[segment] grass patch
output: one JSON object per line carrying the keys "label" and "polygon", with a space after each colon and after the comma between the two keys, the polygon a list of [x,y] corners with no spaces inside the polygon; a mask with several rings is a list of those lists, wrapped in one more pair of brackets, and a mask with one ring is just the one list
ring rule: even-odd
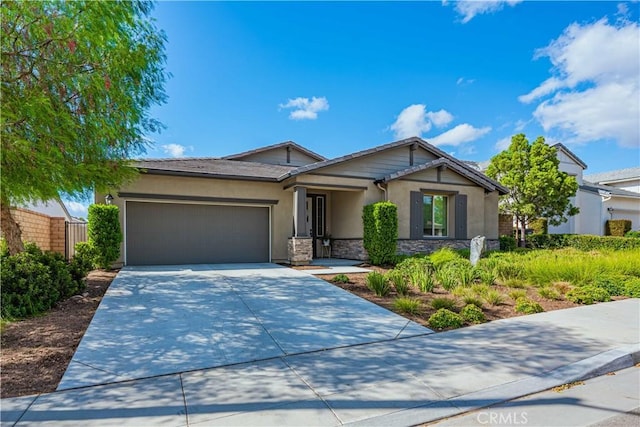
{"label": "grass patch", "polygon": [[366,283],[367,287],[371,290],[378,296],[384,297],[389,294],[390,290],[390,285],[385,275],[375,271],[369,273],[366,277]]}
{"label": "grass patch", "polygon": [[394,308],[399,311],[404,313],[411,314],[418,314],[420,310],[421,306],[420,300],[415,299],[403,297],[394,300]]}
{"label": "grass patch", "polygon": [[553,300],[558,300],[562,299],[562,296],[558,290],[553,287],[549,286],[543,286],[545,287],[541,287],[538,291],[538,294],[542,297],[546,299]]}
{"label": "grass patch", "polygon": [[498,291],[494,290],[490,290],[484,294],[483,298],[486,303],[490,305],[495,306],[501,305],[504,301],[504,295]]}
{"label": "grass patch", "polygon": [[398,295],[403,296],[408,295],[410,286],[408,280],[402,272],[395,270],[391,270],[386,275],[389,282],[392,283]]}
{"label": "grass patch", "polygon": [[455,310],[456,306],[456,304],[455,300],[449,298],[445,298],[441,297],[442,298],[434,298],[431,302],[431,306],[436,310],[442,309],[442,308],[450,310]]}
{"label": "grass patch", "polygon": [[527,294],[525,290],[519,289],[515,289],[517,290],[513,290],[508,293],[509,297],[513,299],[515,301],[519,299],[526,298]]}

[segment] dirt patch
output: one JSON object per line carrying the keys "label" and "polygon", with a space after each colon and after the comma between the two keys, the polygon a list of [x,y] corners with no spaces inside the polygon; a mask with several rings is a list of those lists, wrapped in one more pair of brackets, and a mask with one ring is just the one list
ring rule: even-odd
{"label": "dirt patch", "polygon": [[87,278],[87,287],[83,294],[67,299],[42,316],[14,322],[4,325],[0,339],[1,350],[0,361],[1,398],[13,397],[54,391],[63,375],[104,294],[118,272],[97,270],[90,273]]}

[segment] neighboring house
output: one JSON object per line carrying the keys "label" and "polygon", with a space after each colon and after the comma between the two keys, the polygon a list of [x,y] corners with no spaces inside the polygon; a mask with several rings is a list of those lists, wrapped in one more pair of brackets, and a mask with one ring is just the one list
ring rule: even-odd
{"label": "neighboring house", "polygon": [[[398,205],[398,252],[403,253],[428,252],[443,246],[467,247],[471,238],[478,235],[486,235],[490,247],[498,247],[498,196],[508,191],[481,173],[419,138],[413,137],[329,160],[290,141],[220,158],[143,159],[136,162],[142,173],[134,182],[113,192],[113,203],[120,207],[124,237],[121,262],[128,265],[245,262],[285,262],[303,264],[320,255],[322,240],[331,237],[333,257],[364,260],[362,210],[366,204],[387,200]],[[104,194],[95,194],[97,204],[104,200]]]}
{"label": "neighboring house", "polygon": [[555,144],[560,162],[559,169],[575,177],[579,185],[579,190],[571,202],[580,209],[580,214],[569,218],[568,221],[558,226],[549,226],[549,233],[559,233],[604,235],[605,229],[605,224],[608,219],[631,219],[633,229],[640,229],[640,167],[584,176],[583,172],[588,166],[566,147],[562,144]]}

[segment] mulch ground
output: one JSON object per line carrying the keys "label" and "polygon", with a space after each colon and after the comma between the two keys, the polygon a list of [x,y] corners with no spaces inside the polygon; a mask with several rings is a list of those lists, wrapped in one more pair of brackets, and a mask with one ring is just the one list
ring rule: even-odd
{"label": "mulch ground", "polygon": [[54,391],[63,375],[103,296],[118,271],[95,270],[88,275],[86,289],[82,295],[75,296],[58,304],[55,308],[41,316],[5,324],[2,329],[0,339],[0,398],[13,397]]}

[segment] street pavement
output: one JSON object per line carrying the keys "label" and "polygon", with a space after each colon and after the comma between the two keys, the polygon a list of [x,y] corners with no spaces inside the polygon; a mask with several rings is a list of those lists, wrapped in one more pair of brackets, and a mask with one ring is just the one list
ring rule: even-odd
{"label": "street pavement", "polygon": [[634,366],[616,372],[612,372],[583,382],[579,382],[564,390],[549,390],[476,411],[460,417],[447,419],[431,425],[441,427],[454,427],[504,425],[517,425],[535,427],[553,427],[588,426],[607,427],[622,426],[627,427],[640,425],[640,366]]}

